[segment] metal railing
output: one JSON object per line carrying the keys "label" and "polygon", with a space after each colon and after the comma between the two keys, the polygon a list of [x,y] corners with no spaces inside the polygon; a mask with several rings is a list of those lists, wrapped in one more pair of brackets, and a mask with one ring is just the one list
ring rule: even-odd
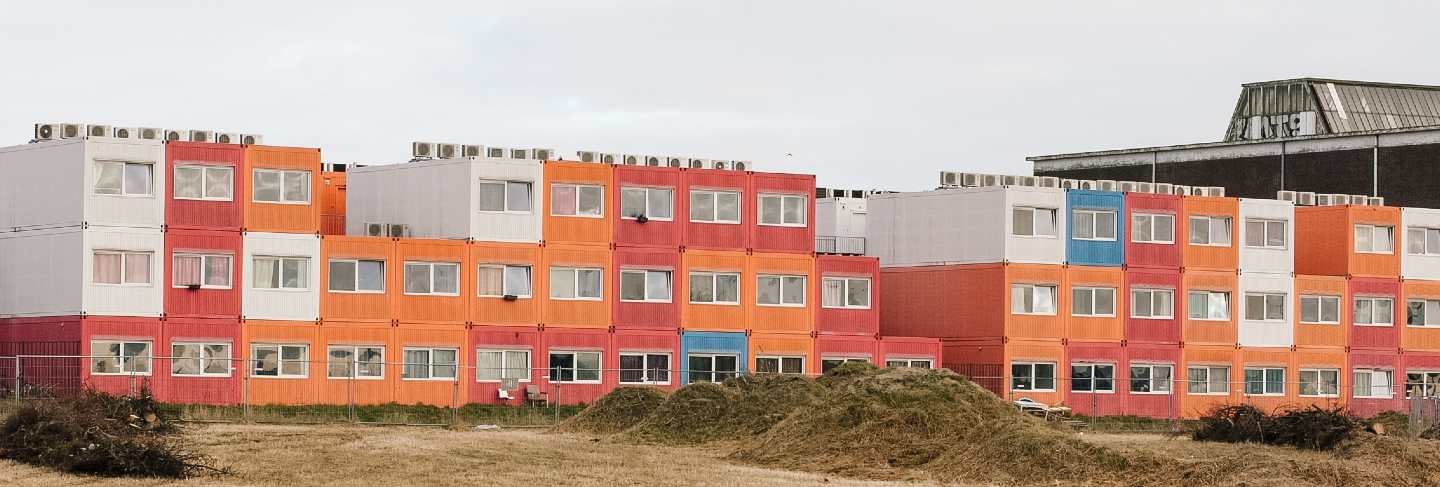
{"label": "metal railing", "polygon": [[816,252],[824,254],[859,255],[864,255],[866,252],[866,237],[830,236],[816,236]]}

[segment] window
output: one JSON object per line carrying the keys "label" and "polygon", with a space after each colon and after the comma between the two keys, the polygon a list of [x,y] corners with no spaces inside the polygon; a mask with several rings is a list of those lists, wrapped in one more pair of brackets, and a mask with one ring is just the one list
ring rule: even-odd
{"label": "window", "polygon": [[1339,397],[1339,383],[1340,369],[1300,369],[1299,374],[1299,396],[1306,397]]}
{"label": "window", "polygon": [[555,216],[568,216],[600,218],[604,215],[603,211],[604,187],[593,185],[552,184],[551,207],[551,214]]}
{"label": "window", "polygon": [[176,165],[174,172],[174,199],[220,201],[233,201],[233,167],[213,165]]}
{"label": "window", "polygon": [[1437,386],[1440,386],[1440,372],[1426,371],[1407,371],[1406,376],[1406,398],[1421,397],[1431,398],[1436,396]]}
{"label": "window", "polygon": [[378,379],[384,377],[384,348],[380,346],[346,346],[328,346],[327,378],[337,379],[358,378],[363,379]]}
{"label": "window", "polygon": [[519,181],[481,181],[477,183],[478,203],[478,212],[493,212],[530,213],[532,208],[532,183]]}
{"label": "window", "polygon": [[1440,228],[1409,227],[1407,230],[1407,252],[1412,255],[1440,255]]}
{"label": "window", "polygon": [[1245,319],[1249,321],[1283,321],[1287,318],[1285,312],[1287,295],[1283,293],[1247,293],[1245,296],[1246,300]]}
{"label": "window", "polygon": [[171,375],[176,376],[206,376],[227,377],[231,375],[231,343],[188,343],[176,341],[172,343],[171,360]]}
{"label": "window", "polygon": [[1011,368],[1011,390],[1016,391],[1044,391],[1051,392],[1055,391],[1055,363],[1037,363],[1013,362]]}
{"label": "window", "polygon": [[310,171],[259,169],[254,169],[253,174],[253,201],[265,203],[298,204],[309,204],[311,199]]}
{"label": "window", "polygon": [[1116,234],[1117,212],[1112,210],[1077,210],[1072,210],[1072,238],[1079,240],[1112,241],[1116,240]]}
{"label": "window", "polygon": [[621,217],[625,219],[636,219],[641,216],[645,216],[648,220],[669,221],[673,220],[673,189],[667,188],[623,188],[621,192]]}
{"label": "window", "polygon": [[1169,365],[1139,364],[1133,364],[1130,368],[1130,385],[1129,389],[1131,393],[1148,394],[1168,394],[1172,389],[1173,366]]}
{"label": "window", "polygon": [[551,299],[570,300],[602,300],[602,271],[598,268],[551,267],[550,272],[550,295]]}
{"label": "window", "polygon": [[1011,234],[1017,236],[1055,237],[1057,233],[1056,222],[1056,210],[1051,208],[1017,207],[1012,208],[1012,225]]}
{"label": "window", "polygon": [[822,278],[822,306],[828,308],[846,308],[869,309],[871,300],[870,291],[871,280],[867,278]]}
{"label": "window", "polygon": [[1354,302],[1354,319],[1353,323],[1357,326],[1393,326],[1393,301],[1389,298],[1367,297],[1355,297]]}
{"label": "window", "polygon": [[622,352],[619,357],[620,363],[620,384],[670,384],[670,355],[661,353],[626,353]]}
{"label": "window", "polygon": [[1072,292],[1072,315],[1088,317],[1115,317],[1115,288],[1085,287],[1073,287]]}
{"label": "window", "polygon": [[891,368],[915,368],[928,369],[933,368],[933,360],[929,359],[888,359],[886,362],[886,367]]}
{"label": "window", "polygon": [[760,194],[759,199],[759,225],[804,227],[806,223],[808,210],[806,197],[799,195],[788,195]]}
{"label": "window", "polygon": [[406,347],[404,351],[403,359],[402,378],[409,380],[458,380],[458,349],[450,348],[414,348]]}
{"label": "window", "polygon": [[1300,323],[1305,324],[1339,324],[1339,309],[1340,297],[1336,296],[1302,295],[1300,299],[1301,311]]}
{"label": "window", "polygon": [[301,378],[308,377],[308,345],[277,345],[257,344],[252,346],[251,355],[253,362],[252,376],[260,377]]}
{"label": "window", "polygon": [[740,224],[740,207],[741,193],[728,191],[692,190],[690,194],[690,218],[691,222]]}
{"label": "window", "polygon": [[459,296],[459,263],[431,262],[405,262],[405,273],[404,294],[409,295],[426,295]]}
{"label": "window", "polygon": [[1352,375],[1353,397],[1388,398],[1393,397],[1393,371],[1389,370],[1354,369]]}
{"label": "window", "polygon": [[1071,392],[1114,392],[1115,365],[1111,364],[1078,364],[1071,364],[1072,375],[1071,380]]}
{"label": "window", "polygon": [[620,297],[621,301],[638,302],[656,302],[667,303],[671,301],[672,271],[650,270],[622,270],[620,274]]}
{"label": "window", "polygon": [[514,379],[520,382],[529,382],[531,377],[531,350],[483,349],[477,349],[477,381],[484,382],[498,382],[504,379]]}
{"label": "window", "polygon": [[806,276],[759,275],[758,279],[757,296],[757,304],[775,306],[804,306],[806,302]]}
{"label": "window", "polygon": [[1285,368],[1252,368],[1246,367],[1244,371],[1244,394],[1249,395],[1284,395],[1285,373]]}
{"label": "window", "polygon": [[1169,290],[1149,289],[1136,289],[1131,291],[1131,318],[1164,319],[1173,318],[1173,291]]}
{"label": "window", "polygon": [[1246,219],[1246,246],[1254,248],[1284,249],[1287,245],[1287,221],[1281,220]]}
{"label": "window", "polygon": [[532,266],[489,264],[483,264],[478,267],[478,294],[482,297],[493,297],[514,296],[518,298],[532,298]]}
{"label": "window", "polygon": [[101,161],[96,163],[96,177],[94,185],[94,193],[98,195],[139,196],[153,196],[152,171],[153,164],[147,163],[111,161]]}
{"label": "window", "polygon": [[549,381],[554,382],[599,383],[601,378],[601,352],[550,352],[549,357]]}
{"label": "window", "polygon": [[1165,214],[1133,213],[1132,218],[1132,243],[1174,244],[1174,216]]}
{"label": "window", "polygon": [[310,259],[306,257],[286,257],[256,256],[252,259],[253,269],[252,284],[254,288],[263,289],[309,290],[308,277]]}
{"label": "window", "polygon": [[720,382],[738,375],[738,355],[723,354],[692,354],[688,356],[689,382]]}
{"label": "window", "polygon": [[1190,216],[1189,221],[1189,243],[1193,245],[1218,246],[1227,247],[1231,245],[1231,218],[1220,216]]}
{"label": "window", "polygon": [[147,285],[151,283],[151,252],[117,251],[97,250],[93,252],[92,282],[96,284],[121,285]]}
{"label": "window", "polygon": [[385,260],[331,260],[329,264],[329,292],[348,292],[381,293],[385,292]]}
{"label": "window", "polygon": [[799,375],[804,374],[804,357],[794,356],[758,356],[756,359],[756,373],[784,374]]}
{"label": "window", "polygon": [[1412,299],[1407,301],[1407,325],[1414,327],[1435,327],[1440,326],[1440,300],[1428,299]]}
{"label": "window", "polygon": [[1053,315],[1056,311],[1056,285],[1015,284],[1012,287],[1012,314],[1024,314]]}
{"label": "window", "polygon": [[713,304],[724,304],[739,305],[740,273],[700,272],[690,272],[689,277],[690,283],[689,290],[691,303]]}
{"label": "window", "polygon": [[1389,254],[1393,252],[1393,237],[1394,227],[1365,224],[1356,224],[1355,228],[1355,252],[1360,253],[1376,253]]}
{"label": "window", "polygon": [[869,358],[853,357],[829,357],[821,359],[822,373],[827,373],[835,368],[847,363],[857,362],[864,363],[870,363]]}
{"label": "window", "polygon": [[1230,319],[1229,310],[1230,296],[1229,292],[1203,291],[1189,291],[1188,317],[1193,320],[1226,321]]}
{"label": "window", "polygon": [[1193,366],[1188,368],[1187,387],[1187,392],[1191,394],[1216,395],[1229,395],[1229,367],[1221,366]]}
{"label": "window", "polygon": [[149,375],[151,371],[151,361],[152,357],[150,341],[120,341],[98,340],[91,342],[91,373],[97,375],[137,374],[144,375]]}
{"label": "window", "polygon": [[172,287],[181,288],[196,286],[207,289],[230,289],[233,268],[231,255],[195,254],[174,254],[172,264],[173,270]]}

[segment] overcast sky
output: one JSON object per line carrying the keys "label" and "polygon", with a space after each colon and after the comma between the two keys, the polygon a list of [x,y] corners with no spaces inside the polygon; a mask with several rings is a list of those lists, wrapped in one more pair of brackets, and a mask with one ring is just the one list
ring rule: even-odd
{"label": "overcast sky", "polygon": [[186,2],[152,8],[148,2],[4,2],[0,14],[0,143],[24,143],[37,120],[262,133],[271,144],[321,147],[327,162],[389,163],[407,159],[411,140],[531,147],[754,160],[757,170],[816,173],[822,186],[911,190],[935,187],[940,169],[1029,174],[1028,155],[1220,140],[1242,82],[1312,76],[1440,85],[1436,7],[1423,3],[1385,7],[1372,2],[1195,2],[1180,8],[1168,2],[843,2],[839,1],[381,2],[370,6],[310,7],[311,2]]}

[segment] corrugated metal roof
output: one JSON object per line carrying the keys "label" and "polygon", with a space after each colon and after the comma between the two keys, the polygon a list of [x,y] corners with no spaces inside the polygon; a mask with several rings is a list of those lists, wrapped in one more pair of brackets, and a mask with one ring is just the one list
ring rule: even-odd
{"label": "corrugated metal roof", "polygon": [[1244,84],[1225,136],[1226,141],[1280,138],[1404,129],[1440,126],[1440,86],[1414,85],[1312,78],[1293,79]]}

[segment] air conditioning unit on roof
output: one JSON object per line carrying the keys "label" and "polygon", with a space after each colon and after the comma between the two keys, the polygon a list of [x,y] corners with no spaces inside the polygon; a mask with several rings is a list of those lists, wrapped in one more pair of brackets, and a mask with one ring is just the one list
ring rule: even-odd
{"label": "air conditioning unit on roof", "polygon": [[243,132],[240,136],[240,143],[244,145],[258,145],[263,144],[263,136],[258,134],[243,134]]}
{"label": "air conditioning unit on roof", "polygon": [[1307,206],[1312,206],[1316,205],[1317,195],[1313,192],[1296,192],[1295,203],[1296,205]]}
{"label": "air conditioning unit on roof", "polygon": [[39,141],[55,140],[60,138],[60,128],[59,124],[53,123],[35,123],[34,128],[33,139]]}
{"label": "air conditioning unit on roof", "polygon": [[213,132],[206,130],[190,130],[188,133],[187,140],[191,142],[213,142]]}
{"label": "air conditioning unit on roof", "polygon": [[753,162],[746,160],[734,160],[731,164],[731,169],[735,171],[753,171]]}
{"label": "air conditioning unit on roof", "polygon": [[1368,195],[1351,195],[1347,198],[1350,204],[1357,205],[1367,205]]}
{"label": "air conditioning unit on roof", "polygon": [[1045,176],[1043,177],[1036,177],[1036,186],[1046,188],[1060,188],[1060,177]]}
{"label": "air conditioning unit on roof", "polygon": [[387,232],[388,236],[398,238],[404,238],[411,237],[411,233],[409,225],[403,224],[387,224]]}
{"label": "air conditioning unit on roof", "polygon": [[1079,189],[1078,186],[1079,181],[1074,179],[1061,179],[1059,183],[1059,187],[1066,190],[1075,189]]}
{"label": "air conditioning unit on roof", "polygon": [[1211,187],[1205,187],[1204,192],[1204,196],[1217,197],[1225,197],[1225,187],[1209,186]]}
{"label": "air conditioning unit on roof", "polygon": [[662,157],[652,155],[643,156],[643,163],[645,166],[656,167],[664,166]]}
{"label": "air conditioning unit on roof", "polygon": [[412,158],[419,159],[427,159],[434,158],[436,152],[435,143],[425,142],[412,142]]}
{"label": "air conditioning unit on roof", "polygon": [[1206,190],[1205,192],[1206,187],[1202,186],[1192,186],[1190,194],[1192,196],[1206,196]]}
{"label": "air conditioning unit on roof", "polygon": [[240,136],[236,133],[215,133],[213,136],[213,142],[220,144],[240,144]]}
{"label": "air conditioning unit on roof", "polygon": [[501,147],[486,146],[484,152],[484,158],[501,159],[506,158],[509,154],[509,149]]}
{"label": "air conditioning unit on roof", "polygon": [[666,156],[665,159],[665,164],[667,167],[678,168],[686,166],[686,159],[682,157],[676,156]]}
{"label": "air conditioning unit on roof", "polygon": [[1287,201],[1293,202],[1296,201],[1297,194],[1293,191],[1282,190],[1277,191],[1276,200]]}
{"label": "air conditioning unit on roof", "polygon": [[460,157],[461,154],[460,145],[451,143],[441,143],[436,145],[436,153],[438,158],[443,159],[452,159]]}
{"label": "air conditioning unit on roof", "polygon": [[483,157],[484,153],[485,147],[481,145],[461,145],[461,156],[474,158]]}
{"label": "air conditioning unit on roof", "polygon": [[1145,193],[1155,193],[1154,183],[1149,182],[1136,182],[1136,192]]}
{"label": "air conditioning unit on roof", "polygon": [[577,151],[576,154],[580,162],[595,163],[600,162],[600,153],[596,151]]}
{"label": "air conditioning unit on roof", "polygon": [[1160,194],[1169,195],[1173,193],[1173,184],[1169,183],[1155,183],[1153,189],[1153,193]]}
{"label": "air conditioning unit on roof", "polygon": [[1128,193],[1138,192],[1138,183],[1131,181],[1122,181],[1118,183],[1118,191]]}
{"label": "air conditioning unit on roof", "polygon": [[1385,201],[1384,197],[1367,197],[1367,204],[1371,206],[1385,206]]}
{"label": "air conditioning unit on roof", "polygon": [[643,162],[643,156],[627,154],[626,155],[622,155],[620,163],[624,165],[641,165]]}
{"label": "air conditioning unit on roof", "polygon": [[381,223],[365,223],[366,231],[366,236],[377,237],[381,237],[386,235],[386,225]]}
{"label": "air conditioning unit on roof", "polygon": [[1191,187],[1187,185],[1172,185],[1171,192],[1172,195],[1180,195],[1182,196],[1189,195],[1191,191]]}
{"label": "air conditioning unit on roof", "polygon": [[725,160],[710,160],[710,168],[718,170],[728,170],[732,168],[732,164],[731,161]]}
{"label": "air conditioning unit on roof", "polygon": [[1097,190],[1097,181],[1093,180],[1077,180],[1077,189],[1088,190]]}
{"label": "air conditioning unit on roof", "polygon": [[705,168],[709,167],[710,163],[709,159],[692,158],[687,159],[687,167],[694,169],[698,169]]}
{"label": "air conditioning unit on roof", "polygon": [[134,128],[124,127],[115,127],[111,129],[111,135],[109,136],[119,139],[138,139],[138,130]]}
{"label": "air conditioning unit on roof", "polygon": [[979,182],[978,186],[982,187],[993,186],[1001,186],[1004,182],[1004,178],[999,175],[989,174],[979,174]]}
{"label": "air conditioning unit on roof", "polygon": [[975,173],[959,173],[960,175],[959,185],[965,187],[976,187],[981,186],[984,175]]}
{"label": "air conditioning unit on roof", "polygon": [[830,197],[830,191],[828,188],[820,187],[815,187],[815,195],[816,199],[825,199]]}
{"label": "air conditioning unit on roof", "polygon": [[1109,191],[1114,192],[1119,190],[1119,183],[1114,180],[1095,180],[1095,189],[1102,191]]}
{"label": "air conditioning unit on roof", "polygon": [[1001,185],[1006,186],[1016,186],[1020,184],[1019,176],[1009,175],[1000,175]]}
{"label": "air conditioning unit on roof", "polygon": [[541,161],[555,160],[556,155],[558,152],[554,149],[539,148],[529,149],[529,159]]}
{"label": "air conditioning unit on roof", "polygon": [[600,162],[607,164],[616,164],[620,162],[619,156],[617,154],[609,153],[601,153],[600,156]]}
{"label": "air conditioning unit on roof", "polygon": [[165,129],[163,132],[163,140],[168,142],[175,141],[184,141],[188,139],[188,131],[181,129]]}
{"label": "air conditioning unit on roof", "polygon": [[111,137],[112,128],[108,125],[100,125],[86,125],[86,135],[89,137]]}
{"label": "air conditioning unit on roof", "polygon": [[85,126],[81,124],[71,123],[64,123],[59,125],[59,138],[65,139],[81,137],[86,134]]}
{"label": "air conditioning unit on roof", "polygon": [[509,158],[514,159],[520,160],[524,160],[529,159],[532,154],[530,150],[526,149],[519,149],[513,148],[509,150]]}

